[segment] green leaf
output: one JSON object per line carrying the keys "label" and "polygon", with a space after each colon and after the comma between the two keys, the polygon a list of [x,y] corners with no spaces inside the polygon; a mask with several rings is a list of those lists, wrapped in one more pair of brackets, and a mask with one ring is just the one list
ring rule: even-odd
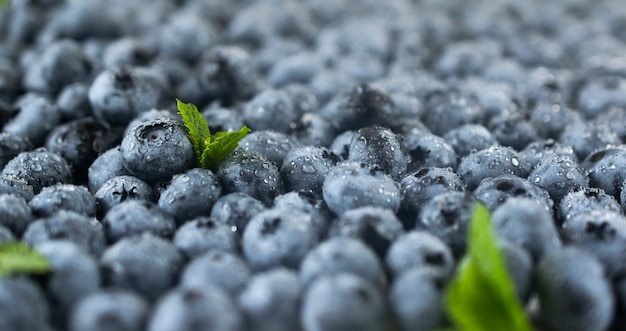
{"label": "green leaf", "polygon": [[48,272],[50,268],[49,264],[46,258],[26,244],[19,242],[13,242],[0,245],[0,277],[4,277],[19,273],[35,273],[39,274]]}
{"label": "green leaf", "polygon": [[466,331],[490,331],[497,330],[520,331],[532,331],[532,325],[525,314],[522,306],[515,293],[514,286],[506,268],[504,257],[498,247],[496,238],[493,232],[488,209],[483,204],[479,204],[474,207],[468,235],[468,253],[460,263],[455,277],[449,285],[446,300],[446,307],[452,320],[459,330]]}
{"label": "green leaf", "polygon": [[239,141],[245,137],[251,131],[247,126],[243,126],[239,131],[233,132],[219,132],[212,136],[209,144],[205,146],[205,150],[202,154],[200,161],[201,167],[215,171],[224,158],[230,154],[238,145]]}
{"label": "green leaf", "polygon": [[10,0],[0,0],[0,10],[5,9],[9,6],[10,2]]}
{"label": "green leaf", "polygon": [[199,160],[205,149],[205,141],[211,137],[211,133],[207,122],[199,111],[196,106],[190,103],[185,104],[180,99],[176,99],[179,112],[188,131],[188,137],[192,144],[197,158],[198,158]]}

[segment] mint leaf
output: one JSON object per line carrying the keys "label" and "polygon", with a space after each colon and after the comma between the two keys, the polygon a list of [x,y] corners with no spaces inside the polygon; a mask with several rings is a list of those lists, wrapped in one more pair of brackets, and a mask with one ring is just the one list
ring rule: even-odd
{"label": "mint leaf", "polygon": [[195,105],[189,103],[185,104],[180,99],[176,99],[179,112],[188,131],[188,137],[192,144],[197,158],[198,158],[199,160],[205,149],[205,141],[210,138],[211,134],[208,124]]}
{"label": "mint leaf", "polygon": [[477,204],[474,209],[468,235],[468,253],[461,262],[454,278],[449,286],[446,298],[446,307],[451,318],[460,331],[486,331],[497,330],[520,331],[532,331],[532,326],[525,314],[522,305],[518,300],[503,257],[497,245],[497,240],[493,232],[488,209],[483,204]]}
{"label": "mint leaf", "polygon": [[247,126],[243,126],[239,131],[233,132],[218,132],[212,135],[209,129],[208,124],[195,105],[190,103],[186,104],[176,98],[178,108],[188,132],[188,136],[193,146],[200,167],[215,171],[224,158],[230,154],[238,145],[239,141],[245,137],[251,131]]}
{"label": "mint leaf", "polygon": [[19,242],[13,242],[0,245],[0,277],[4,277],[19,273],[35,273],[39,274],[48,272],[50,267],[47,259],[29,246],[27,244]]}

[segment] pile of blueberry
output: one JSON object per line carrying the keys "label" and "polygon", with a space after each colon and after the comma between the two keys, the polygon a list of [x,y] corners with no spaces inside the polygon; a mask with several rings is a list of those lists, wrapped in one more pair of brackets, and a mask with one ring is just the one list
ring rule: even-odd
{"label": "pile of blueberry", "polygon": [[[626,9],[622,0],[466,0],[106,0],[12,0],[0,13],[0,242],[25,241],[50,261],[49,274],[0,278],[0,330],[7,331],[301,331],[409,331],[442,329],[452,325],[444,304],[446,288],[467,248],[467,230],[473,206],[480,200],[493,212],[491,219],[518,296],[538,331],[601,331],[626,329]],[[213,132],[239,130],[244,124],[253,130],[216,169],[197,168],[198,160],[176,107],[175,97],[198,106]]]}

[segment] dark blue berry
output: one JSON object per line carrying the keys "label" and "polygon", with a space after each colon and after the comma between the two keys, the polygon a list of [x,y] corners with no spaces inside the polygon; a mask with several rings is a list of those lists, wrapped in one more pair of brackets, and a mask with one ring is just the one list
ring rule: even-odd
{"label": "dark blue berry", "polygon": [[425,167],[451,168],[454,169],[457,165],[457,156],[452,145],[448,143],[445,139],[433,134],[426,132],[422,132],[415,134],[409,133],[404,134],[404,144],[409,153],[411,160],[408,166],[409,171],[413,171]]}
{"label": "dark blue berry", "polygon": [[106,214],[102,220],[102,224],[105,231],[108,243],[113,243],[123,238],[128,237],[146,232],[165,238],[171,238],[175,231],[176,227],[176,222],[173,216],[157,206],[154,202],[133,199],[129,199],[112,207]]}
{"label": "dark blue berry", "polygon": [[15,278],[0,278],[0,307],[2,307],[0,314],[0,328],[3,330],[12,330],[35,331],[46,330],[50,328],[49,324],[49,307],[47,303],[42,289],[29,279],[21,277]]}
{"label": "dark blue berry", "polygon": [[528,176],[528,180],[532,183],[546,190],[556,203],[572,189],[588,187],[589,181],[586,170],[577,163],[568,158],[552,154],[539,162]]}
{"label": "dark blue berry", "polygon": [[614,145],[620,145],[622,142],[615,132],[614,132],[607,126],[603,126],[597,125],[591,122],[578,122],[566,127],[560,136],[558,141],[564,145],[568,145],[572,147],[579,160],[583,160],[598,150],[607,148]]}
{"label": "dark blue berry", "polygon": [[21,153],[32,149],[32,145],[26,137],[10,133],[5,131],[4,131],[0,133],[0,168],[4,168],[5,165],[12,159]]}
{"label": "dark blue berry", "polygon": [[96,201],[86,187],[67,184],[59,184],[43,188],[40,193],[35,196],[29,203],[30,208],[35,216],[42,217],[50,216],[61,210],[66,210],[75,212],[87,216],[92,217],[96,215]]}
{"label": "dark blue berry", "polygon": [[583,160],[581,164],[588,172],[590,186],[603,189],[607,194],[612,195],[617,198],[620,194],[622,185],[626,177],[626,149],[622,148],[608,148],[593,153]]}
{"label": "dark blue berry", "polygon": [[532,199],[541,204],[546,211],[551,212],[554,205],[554,203],[547,191],[533,184],[527,180],[513,175],[505,174],[500,176],[485,178],[473,192],[476,198],[484,203],[489,209],[493,210],[511,198],[527,198]]}
{"label": "dark blue berry", "polygon": [[454,258],[450,249],[443,241],[428,232],[422,231],[412,231],[401,236],[391,244],[385,256],[385,265],[392,275],[396,278],[414,268],[434,268],[439,269],[448,277],[452,275],[453,270],[455,263]]}
{"label": "dark blue berry", "polygon": [[224,195],[216,201],[211,211],[210,217],[220,224],[224,224],[230,227],[231,231],[235,233],[240,237],[242,236],[246,226],[251,218],[262,211],[266,210],[266,206],[260,201],[242,192],[237,192]]}
{"label": "dark blue berry", "polygon": [[137,177],[126,175],[114,177],[108,180],[95,192],[94,197],[96,201],[98,212],[100,216],[104,216],[111,208],[125,201],[134,199],[137,200],[156,202],[155,194],[153,188],[148,184]]}
{"label": "dark blue berry", "polygon": [[30,206],[22,196],[4,193],[0,195],[0,225],[11,231],[14,236],[20,237],[29,225],[34,220]]}
{"label": "dark blue berry", "polygon": [[[294,149],[299,147],[299,143],[293,138],[286,134],[281,132],[261,130],[262,131],[255,131],[248,134],[240,141],[238,149],[248,152],[257,152],[261,155],[274,163],[280,169],[287,154]],[[267,118],[274,118],[271,116]]]}
{"label": "dark blue berry", "polygon": [[149,311],[149,304],[145,299],[134,293],[129,291],[117,289],[106,289],[92,293],[82,298],[74,307],[68,322],[70,331],[104,331],[109,330],[142,331]]}
{"label": "dark blue berry", "polygon": [[190,261],[185,267],[181,274],[179,286],[183,288],[201,288],[207,286],[213,286],[222,290],[235,298],[245,286],[252,273],[250,268],[242,258],[234,253],[216,250],[210,250]]}
{"label": "dark blue berry", "polygon": [[348,156],[348,160],[365,164],[372,169],[379,169],[397,181],[405,172],[410,161],[410,157],[401,137],[392,132],[390,129],[375,125],[359,129],[352,138],[349,149]]}
{"label": "dark blue berry", "polygon": [[523,159],[519,153],[510,147],[500,146],[492,146],[490,148],[478,151],[462,158],[457,168],[457,172],[463,179],[467,186],[468,190],[472,191],[476,189],[480,183],[485,178],[498,176],[504,174],[510,174],[525,178],[527,177],[531,169],[528,163]]}
{"label": "dark blue berry", "polygon": [[285,156],[280,172],[287,191],[299,191],[308,192],[319,198],[322,198],[322,188],[325,176],[336,164],[340,160],[337,156],[324,147],[305,146],[293,149]]}
{"label": "dark blue berry", "polygon": [[47,135],[54,127],[60,123],[61,119],[61,114],[58,108],[45,98],[36,96],[22,101],[18,106],[19,111],[16,116],[4,125],[3,131],[7,132],[14,135],[27,138],[34,146],[41,146],[44,142]]}
{"label": "dark blue berry", "polygon": [[443,137],[453,148],[458,159],[460,162],[460,159],[474,152],[488,148],[497,143],[496,139],[492,133],[485,127],[479,124],[467,124],[458,127],[447,132]]}
{"label": "dark blue berry", "polygon": [[269,89],[259,93],[245,105],[243,112],[243,118],[245,123],[254,131],[267,130],[271,130],[283,133],[288,132],[290,128],[300,114],[297,113],[289,95],[285,92],[280,90],[273,90]]}
{"label": "dark blue berry", "polygon": [[236,234],[227,223],[222,223],[208,217],[198,217],[179,227],[172,240],[173,244],[188,257],[191,258],[198,256],[210,250],[217,250],[229,252],[238,252],[239,239]]}

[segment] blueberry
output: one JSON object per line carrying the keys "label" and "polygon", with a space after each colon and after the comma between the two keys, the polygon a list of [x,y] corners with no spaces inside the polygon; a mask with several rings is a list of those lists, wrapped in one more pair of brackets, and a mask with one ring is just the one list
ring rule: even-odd
{"label": "blueberry", "polygon": [[323,147],[306,146],[293,149],[285,156],[280,171],[285,187],[286,191],[299,191],[308,192],[321,199],[324,179],[327,173],[335,166],[339,159],[334,153]]}
{"label": "blueberry", "polygon": [[147,181],[163,181],[168,180],[175,174],[181,173],[192,167],[196,163],[193,147],[187,136],[186,130],[180,122],[169,119],[160,119],[142,123],[132,128],[122,141],[120,151],[124,165],[129,171],[138,177]]}
{"label": "blueberry", "polygon": [[214,30],[207,20],[196,13],[189,11],[177,11],[168,16],[165,22],[162,24],[159,35],[159,49],[162,53],[173,57],[182,59],[190,63],[195,62],[199,57],[203,51],[211,47],[215,42],[216,37]]}
{"label": "blueberry", "polygon": [[342,236],[360,239],[376,252],[379,257],[384,257],[389,247],[403,232],[402,224],[393,212],[387,209],[376,207],[363,207],[350,210],[341,216],[332,224],[329,235],[331,237]]}
{"label": "blueberry", "polygon": [[520,112],[505,112],[491,118],[487,127],[496,139],[499,144],[511,147],[519,151],[523,150],[527,145],[535,141],[539,140],[542,135],[540,128],[538,127],[523,114]]}
{"label": "blueberry", "polygon": [[360,207],[371,206],[386,208],[394,212],[398,210],[400,206],[400,189],[398,184],[391,178],[380,171],[376,171],[368,168],[365,164],[347,161],[338,164],[329,171],[324,181],[322,189],[324,200],[331,211],[338,215],[343,215],[346,211]]}
{"label": "blueberry", "polygon": [[236,150],[225,158],[218,167],[216,174],[222,186],[224,193],[230,193],[239,192],[247,194],[254,198],[259,200],[269,207],[272,203],[274,198],[284,192],[283,185],[279,170],[275,164],[256,152],[249,152],[241,150]]}
{"label": "blueberry", "polygon": [[542,312],[542,321],[549,327],[555,330],[578,330],[593,331],[607,330],[614,316],[614,296],[609,283],[603,273],[602,265],[594,258],[588,254],[574,248],[565,248],[550,253],[541,261],[537,269],[537,290]]}
{"label": "blueberry", "polygon": [[268,271],[256,274],[250,278],[244,289],[239,297],[239,305],[248,323],[247,323],[251,331],[288,331],[297,330],[300,326],[299,321],[300,303],[302,286],[295,272],[282,268],[276,268]]}
{"label": "blueberry", "polygon": [[61,114],[58,108],[45,98],[41,97],[35,97],[25,100],[18,105],[19,112],[14,118],[4,125],[3,131],[7,132],[14,135],[27,138],[34,146],[41,146],[44,142],[47,135],[54,127],[60,123],[61,119]]}
{"label": "blueberry", "polygon": [[244,122],[254,131],[265,130],[271,130],[284,133],[288,132],[293,123],[299,116],[290,97],[286,92],[279,90],[273,90],[269,89],[261,92],[246,104],[243,111]]}
{"label": "blueberry", "polygon": [[156,202],[155,194],[153,188],[148,184],[137,177],[126,175],[114,177],[108,180],[95,192],[94,197],[96,202],[99,215],[104,216],[113,207],[127,200],[139,200]]}
{"label": "blueberry", "polygon": [[510,242],[523,248],[529,253],[534,261],[539,261],[546,254],[561,248],[561,241],[553,220],[551,210],[546,210],[544,206],[535,200],[527,198],[510,198],[504,203],[496,208],[492,216],[492,221],[495,232],[498,239]]}
{"label": "blueberry", "polygon": [[499,249],[502,253],[507,270],[514,287],[514,289],[520,302],[526,303],[530,297],[532,286],[534,268],[533,267],[533,261],[531,255],[525,249],[510,241],[504,241],[498,242]]}
{"label": "blueberry", "polygon": [[207,286],[213,286],[222,290],[235,298],[245,286],[252,273],[251,269],[242,258],[235,254],[216,250],[210,250],[192,260],[187,264],[182,272],[180,279],[179,287],[186,288],[201,288]]}
{"label": "blueberry", "polygon": [[467,233],[468,225],[471,219],[474,205],[478,201],[473,194],[466,192],[458,192],[453,191],[438,194],[425,202],[422,206],[417,218],[415,229],[425,231],[437,237],[449,247],[455,258],[461,258],[466,251],[467,241]]}
{"label": "blueberry", "polygon": [[245,258],[254,270],[266,270],[273,267],[282,266],[293,269],[297,269],[309,250],[317,244],[319,235],[309,215],[302,211],[282,208],[275,208],[261,212],[253,217],[248,224],[243,234],[242,246]]}
{"label": "blueberry", "polygon": [[372,169],[380,169],[391,177],[396,180],[405,173],[410,160],[409,154],[401,138],[390,130],[390,129],[375,125],[359,129],[352,138],[349,149],[348,160],[363,163]]}
{"label": "blueberry", "polygon": [[489,209],[493,210],[504,203],[511,198],[525,198],[532,199],[539,203],[547,211],[551,213],[554,203],[547,191],[533,184],[527,180],[513,175],[505,174],[500,176],[485,178],[473,192],[476,198],[482,201]]}
{"label": "blueberry", "polygon": [[96,215],[96,202],[93,196],[89,192],[86,187],[68,184],[57,184],[57,185],[46,187],[28,203],[34,215],[40,217],[50,216],[61,210],[66,210],[75,212],[87,216],[92,217]]}
{"label": "blueberry", "polygon": [[414,268],[433,268],[440,269],[447,277],[451,276],[455,263],[451,250],[446,246],[444,242],[430,233],[422,231],[412,231],[401,236],[391,244],[385,256],[385,264],[392,275],[396,278]]}
{"label": "blueberry", "polygon": [[32,149],[32,145],[26,137],[18,135],[3,131],[0,134],[0,168],[4,168],[7,163],[22,152],[25,152]]}
{"label": "blueberry", "polygon": [[354,79],[345,73],[337,70],[324,69],[317,72],[315,76],[311,79],[310,84],[312,90],[320,102],[320,104],[324,104],[333,98],[338,92],[349,88],[355,84]]}
{"label": "blueberry", "polygon": [[571,146],[562,144],[551,139],[541,140],[533,142],[527,145],[520,153],[526,162],[530,163],[532,169],[543,159],[552,153],[560,156],[570,158],[573,162],[578,162],[578,159]]}
{"label": "blueberry", "polygon": [[614,132],[607,126],[596,125],[590,122],[578,122],[566,127],[560,136],[558,141],[564,145],[570,145],[573,149],[579,160],[583,160],[590,155],[598,150],[607,148],[612,145],[620,145],[621,141],[615,132]]}
{"label": "blueberry", "polygon": [[349,155],[349,149],[351,144],[352,138],[356,135],[356,131],[347,130],[336,136],[329,148],[331,152],[340,157],[341,160],[347,160]]}
{"label": "blueberry", "polygon": [[154,47],[136,38],[128,37],[115,40],[107,45],[102,56],[102,65],[107,68],[126,66],[145,66],[154,58],[155,52]]}
{"label": "blueberry", "polygon": [[528,180],[538,186],[546,190],[556,203],[572,189],[577,188],[589,187],[589,181],[586,170],[577,163],[568,158],[552,154],[545,158],[540,163],[539,162],[528,176]]}
{"label": "blueberry", "polygon": [[[299,143],[295,139],[284,133],[273,131],[262,130],[260,131],[255,131],[248,134],[240,141],[238,149],[248,152],[257,152],[264,157],[271,161],[280,169],[283,163],[284,158],[294,149],[299,147]],[[273,118],[271,116],[267,118]]]}
{"label": "blueberry", "polygon": [[436,63],[435,69],[437,73],[445,77],[465,77],[479,74],[492,61],[497,58],[501,57],[502,47],[498,44],[494,42],[480,40],[477,42],[461,41],[452,43],[447,45],[440,57]]}
{"label": "blueberry", "polygon": [[28,226],[33,222],[32,210],[26,201],[22,196],[2,193],[4,194],[0,194],[0,225],[11,231],[11,233],[17,237],[20,237]]}
{"label": "blueberry", "polygon": [[301,312],[301,324],[305,330],[318,331],[361,330],[366,331],[383,330],[386,324],[384,302],[379,291],[374,285],[358,276],[347,273],[340,273],[321,277],[311,284],[304,295]]}
{"label": "blueberry", "polygon": [[292,83],[308,83],[316,73],[322,68],[322,64],[319,58],[314,54],[304,52],[306,53],[298,53],[281,59],[273,65],[268,74],[268,81],[272,86],[279,87]]}
{"label": "blueberry", "polygon": [[165,86],[162,77],[157,76],[154,72],[147,69],[143,69],[128,67],[115,67],[101,72],[92,83],[89,90],[89,100],[95,116],[99,119],[112,125],[125,125],[136,116],[142,112],[159,107],[165,94],[164,90]]}
{"label": "blueberry", "polygon": [[442,91],[434,92],[428,95],[425,102],[425,111],[422,118],[427,127],[435,134],[442,136],[451,130],[463,125],[468,124],[481,123],[484,115],[484,111],[474,99],[465,95],[459,91],[453,89],[448,91]]}
{"label": "blueberry", "polygon": [[210,217],[220,224],[224,224],[230,227],[230,229],[240,237],[243,233],[250,219],[257,214],[266,209],[266,206],[260,201],[244,193],[238,192],[224,195],[215,202],[211,211]]}
{"label": "blueberry", "polygon": [[144,296],[153,302],[173,286],[183,265],[183,256],[172,244],[147,232],[141,235],[125,238],[108,247],[100,259],[100,265],[102,273],[103,284],[108,287],[117,287],[132,290]]}
{"label": "blueberry", "polygon": [[72,180],[72,168],[64,158],[57,154],[48,151],[44,148],[40,148],[33,151],[21,153],[10,161],[3,169],[2,175],[11,175],[24,180],[33,188],[34,193],[38,194],[44,187],[51,186],[58,183],[70,183]]}
{"label": "blueberry", "polygon": [[467,156],[462,159],[457,168],[457,172],[463,179],[467,185],[467,189],[471,191],[475,190],[483,179],[489,177],[494,177],[503,174],[511,174],[525,179],[531,171],[529,164],[523,159],[519,153],[510,147],[500,146],[491,146],[490,148],[478,151]]}
{"label": "blueberry", "polygon": [[589,175],[589,182],[590,186],[603,189],[607,194],[612,195],[617,198],[620,194],[623,181],[626,179],[626,173],[624,172],[626,159],[626,149],[620,148],[608,148],[597,151],[591,154],[581,162],[581,166],[587,170]]}
{"label": "blueberry", "polygon": [[51,271],[45,282],[46,293],[51,311],[51,320],[54,325],[59,328],[64,328],[72,308],[82,298],[98,290],[101,278],[99,269],[96,260],[74,243],[65,241],[52,241],[38,245],[37,249],[49,262]]}
{"label": "blueberry", "polygon": [[466,124],[458,127],[447,132],[443,137],[454,150],[458,160],[474,152],[488,148],[497,143],[496,139],[492,133],[485,127],[479,124]]}
{"label": "blueberry", "polygon": [[95,218],[91,218],[74,212],[63,210],[53,215],[45,218],[38,219],[31,223],[23,234],[23,240],[32,246],[37,246],[53,240],[63,240],[70,241],[78,245],[84,250],[94,256],[100,256],[106,247],[105,237],[102,226]]}
{"label": "blueberry", "polygon": [[75,120],[93,115],[88,96],[89,86],[85,83],[73,83],[64,87],[59,93],[56,100],[56,105],[63,118],[71,120]]}
{"label": "blueberry", "polygon": [[275,199],[274,208],[282,208],[292,210],[299,210],[304,212],[310,216],[313,227],[318,234],[320,238],[325,238],[332,220],[332,215],[324,201],[317,197],[307,192],[295,192],[293,191],[279,196]]}
{"label": "blueberry", "polygon": [[173,216],[179,225],[198,216],[209,216],[214,203],[218,200],[222,192],[221,186],[216,176],[209,169],[195,168],[173,178],[169,186],[161,194],[158,203],[159,207]]}
{"label": "blueberry", "polygon": [[118,146],[103,153],[94,160],[88,169],[88,185],[91,192],[95,193],[109,180],[118,176],[130,175],[130,172],[125,168],[119,146]]}
{"label": "blueberry", "polygon": [[592,254],[601,262],[604,267],[604,271],[608,278],[614,278],[622,276],[626,271],[626,267],[623,262],[626,251],[626,217],[622,214],[598,210],[594,210],[584,214],[576,214],[561,225],[561,233],[564,243],[575,246]]}
{"label": "blueberry", "polygon": [[49,324],[49,308],[42,290],[34,282],[27,278],[18,277],[20,278],[4,278],[0,279],[0,328],[4,330],[14,330],[33,331],[46,330],[50,328]]}
{"label": "blueberry", "polygon": [[210,250],[218,250],[228,252],[234,252],[238,251],[239,238],[236,236],[236,232],[232,231],[231,226],[226,223],[221,223],[209,217],[198,217],[182,225],[176,232],[171,242],[188,257],[192,258],[200,255]]}
{"label": "blueberry", "polygon": [[294,124],[294,126],[290,128],[290,134],[296,138],[301,145],[310,146],[322,146],[326,147],[331,145],[336,135],[336,133],[329,120],[317,113],[304,113]]}
{"label": "blueberry", "polygon": [[425,167],[456,168],[457,164],[457,155],[452,145],[448,143],[445,139],[433,134],[426,132],[420,132],[416,134],[412,132],[404,134],[404,144],[409,152],[411,160],[407,168],[412,171]]}
{"label": "blueberry", "polygon": [[585,188],[574,189],[564,196],[557,207],[557,216],[559,219],[560,223],[567,222],[567,220],[578,214],[585,214],[595,210],[611,213],[622,213],[622,208],[617,200],[612,196],[605,193],[603,189],[592,187],[583,187]]}
{"label": "blueberry", "polygon": [[148,232],[160,237],[171,238],[175,232],[176,226],[176,222],[173,216],[169,214],[152,202],[133,199],[129,199],[114,206],[108,211],[102,220],[102,223],[108,242],[113,243],[123,238],[143,233]]}
{"label": "blueberry", "polygon": [[338,133],[348,130],[354,130],[365,127],[369,125],[377,124],[386,127],[392,126],[397,119],[398,111],[393,101],[388,94],[377,86],[366,84],[362,84],[353,87],[339,94],[321,109],[321,114],[330,120],[331,123]]}
{"label": "blueberry", "polygon": [[624,124],[626,120],[626,109],[617,107],[611,107],[594,118],[593,122],[600,126],[608,126],[611,131],[618,135],[618,136],[622,142],[626,141],[626,128]]}
{"label": "blueberry", "polygon": [[436,277],[433,277],[433,271],[427,267],[416,267],[408,270],[398,277],[394,279],[388,294],[388,299],[392,316],[397,324],[398,330],[405,331],[433,330],[443,327],[447,324],[445,312],[443,309],[444,294],[440,286],[443,286]]}
{"label": "blueberry", "polygon": [[623,94],[626,90],[626,79],[619,77],[615,77],[607,76],[588,80],[582,87],[578,95],[577,102],[578,106],[583,114],[588,118],[592,118],[612,107],[622,107],[626,106],[626,99]]}
{"label": "blueberry", "polygon": [[0,245],[17,241],[16,237],[11,230],[6,227],[2,225],[0,225]]}
{"label": "blueberry", "polygon": [[385,271],[380,260],[373,250],[360,240],[348,237],[336,237],[323,242],[308,253],[303,261],[299,271],[300,279],[303,285],[308,286],[316,280],[322,277],[339,273],[350,273],[358,276],[369,282],[382,290],[386,288],[387,282]]}
{"label": "blueberry", "polygon": [[402,204],[401,202],[400,216],[406,228],[412,228],[415,221],[415,218],[425,202],[439,194],[447,192],[466,192],[465,185],[461,178],[449,168],[445,169],[433,167],[425,167],[411,173],[400,180]]}
{"label": "blueberry", "polygon": [[90,38],[110,38],[117,37],[123,30],[124,25],[115,14],[115,11],[109,10],[108,7],[96,2],[83,2],[55,8],[59,11],[55,15],[51,15],[48,24],[42,32],[42,34],[51,34],[50,38],[67,38],[79,40],[84,40]]}
{"label": "blueberry", "polygon": [[7,174],[0,174],[0,194],[11,194],[19,196],[23,198],[27,201],[31,201],[34,196],[34,192],[33,187],[26,182],[26,180],[15,175]]}
{"label": "blueberry", "polygon": [[180,288],[172,290],[159,299],[150,315],[146,331],[191,331],[196,330],[219,331],[242,331],[244,322],[242,314],[230,297],[219,289],[212,286],[204,286],[193,288]]}
{"label": "blueberry", "polygon": [[74,306],[68,322],[70,331],[101,331],[112,330],[135,331],[142,331],[149,311],[149,305],[147,301],[138,295],[129,291],[117,289],[106,289],[92,293],[84,297]]}
{"label": "blueberry", "polygon": [[530,111],[530,115],[533,122],[538,126],[542,127],[546,132],[546,136],[553,139],[558,140],[565,128],[578,122],[583,122],[583,116],[578,112],[558,103],[545,102],[541,102],[534,106]]}

